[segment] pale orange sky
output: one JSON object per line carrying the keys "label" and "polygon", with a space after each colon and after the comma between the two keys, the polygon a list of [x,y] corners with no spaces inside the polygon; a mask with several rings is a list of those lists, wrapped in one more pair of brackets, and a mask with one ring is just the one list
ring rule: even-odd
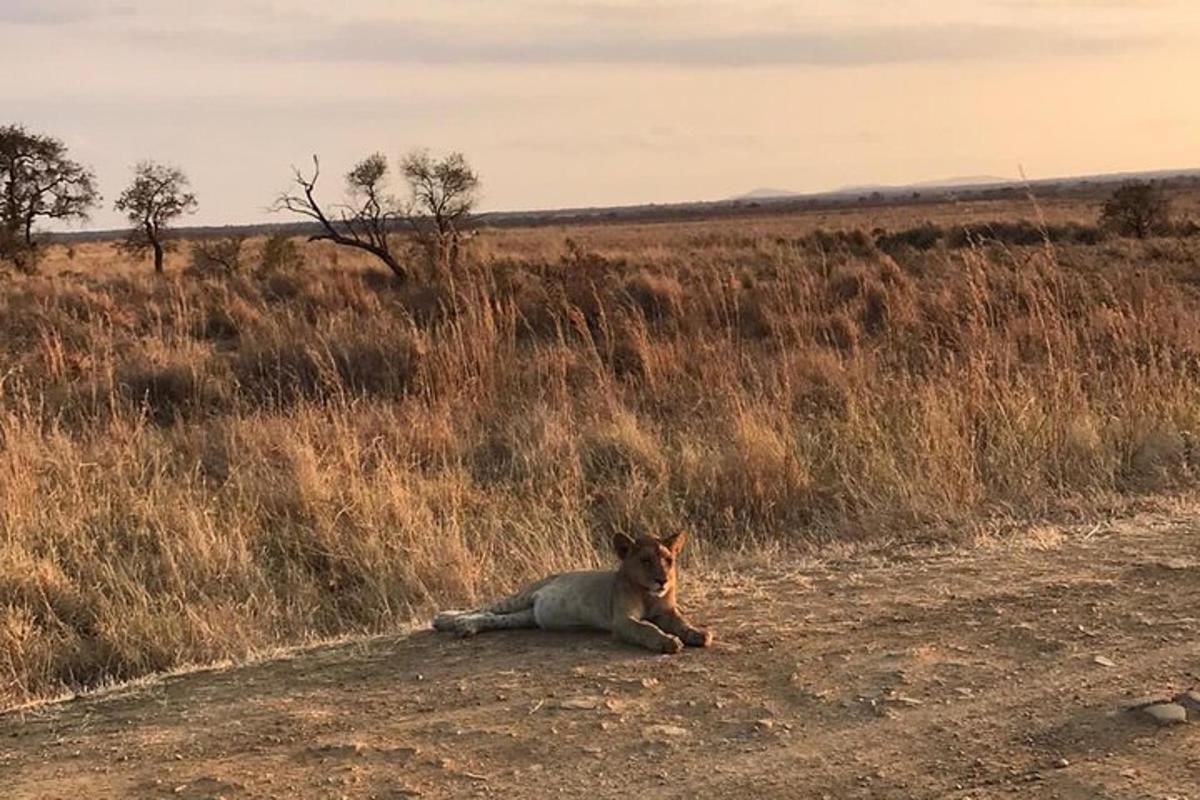
{"label": "pale orange sky", "polygon": [[325,197],[340,194],[340,177],[356,159],[378,149],[393,157],[415,146],[462,150],[484,177],[484,208],[509,209],[717,199],[764,186],[802,191],[981,174],[1014,177],[1020,164],[1030,177],[1200,166],[1200,4],[1192,0],[846,0],[655,2],[556,0],[423,0],[416,2],[297,0],[0,0],[0,124],[14,121],[63,138],[78,158],[95,166],[107,201],[91,227],[119,224],[110,207],[138,158],[175,162],[189,173],[201,205],[194,224],[278,220],[262,210],[288,181],[289,168],[320,152],[326,170]]}

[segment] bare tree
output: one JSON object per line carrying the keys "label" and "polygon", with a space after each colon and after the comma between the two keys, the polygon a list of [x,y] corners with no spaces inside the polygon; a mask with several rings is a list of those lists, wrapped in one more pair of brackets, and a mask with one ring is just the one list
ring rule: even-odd
{"label": "bare tree", "polygon": [[197,205],[195,197],[188,189],[189,181],[179,168],[150,161],[143,161],[136,164],[134,181],[120,196],[115,204],[115,209],[126,214],[132,228],[122,247],[135,254],[153,250],[155,273],[162,273],[164,252],[174,244],[166,236],[168,226],[185,213],[193,213]]}
{"label": "bare tree", "polygon": [[431,268],[435,271],[447,266],[452,268],[457,265],[462,224],[477,203],[480,180],[461,153],[456,152],[439,159],[434,157],[426,150],[414,150],[401,161],[401,170],[409,186],[412,198],[412,212],[409,218],[418,239],[425,247],[429,256]]}
{"label": "bare tree", "polygon": [[1121,235],[1142,239],[1151,234],[1170,229],[1170,201],[1161,187],[1157,183],[1142,181],[1132,181],[1119,186],[1104,204],[1100,216],[1100,224],[1114,230]]}
{"label": "bare tree", "polygon": [[66,146],[59,140],[52,137],[30,133],[20,125],[0,126],[0,258],[9,258],[21,268],[32,268],[36,255],[33,227],[37,219],[70,220],[87,220],[89,210],[100,200],[92,170],[68,158]]}
{"label": "bare tree", "polygon": [[409,269],[402,264],[393,249],[392,237],[404,215],[404,209],[387,191],[386,183],[389,169],[386,157],[376,153],[359,162],[346,176],[347,192],[350,202],[331,207],[328,213],[315,197],[315,190],[320,174],[320,165],[317,156],[313,156],[314,169],[311,177],[307,177],[298,169],[294,169],[294,181],[300,194],[285,192],[278,197],[273,207],[275,211],[286,211],[307,217],[320,225],[320,232],[310,236],[308,241],[328,241],[367,252],[378,258],[402,281],[409,277]]}

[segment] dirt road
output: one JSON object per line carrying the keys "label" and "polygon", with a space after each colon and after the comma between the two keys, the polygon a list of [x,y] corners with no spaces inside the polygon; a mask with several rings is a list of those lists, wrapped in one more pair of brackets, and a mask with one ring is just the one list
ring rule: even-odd
{"label": "dirt road", "polygon": [[246,667],[176,676],[141,687],[0,716],[0,795],[8,800],[122,798],[454,798],[634,797],[973,798],[1200,798],[1200,716],[1175,727],[1160,727],[1120,708],[1127,698],[1200,688],[1200,512],[1148,516],[1076,532],[1034,528],[1004,543],[939,551],[896,551],[841,563],[767,565],[709,576],[710,586],[687,574],[682,592],[687,609],[720,637],[715,648],[671,657],[645,654],[596,635],[505,632],[461,640],[429,632],[326,648]]}

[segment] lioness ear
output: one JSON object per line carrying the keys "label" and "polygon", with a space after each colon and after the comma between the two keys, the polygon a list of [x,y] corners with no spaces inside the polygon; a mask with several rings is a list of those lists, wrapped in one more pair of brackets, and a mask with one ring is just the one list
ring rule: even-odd
{"label": "lioness ear", "polygon": [[636,545],[633,539],[624,533],[617,533],[613,535],[612,542],[614,550],[620,559],[625,560],[634,550]]}
{"label": "lioness ear", "polygon": [[681,550],[686,540],[686,533],[681,531],[662,541],[663,546],[669,549],[672,553],[677,555]]}

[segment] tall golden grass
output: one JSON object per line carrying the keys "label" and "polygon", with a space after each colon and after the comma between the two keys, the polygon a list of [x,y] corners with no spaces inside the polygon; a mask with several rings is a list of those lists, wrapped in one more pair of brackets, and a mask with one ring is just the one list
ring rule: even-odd
{"label": "tall golden grass", "polygon": [[691,530],[699,558],[722,548],[803,545],[949,527],[988,513],[1034,516],[1187,485],[1200,467],[1199,240],[1082,245],[879,251],[869,237],[796,235],[787,224],[726,223],[527,231],[482,235],[464,272],[435,288],[399,287],[342,253],[311,248],[304,268],[206,279],[139,274],[101,245],[87,245],[64,272],[4,277],[0,292],[0,707],[193,662],[242,657],[254,650],[345,633],[394,630],[437,603],[470,601],[546,571],[603,562],[611,530]]}

